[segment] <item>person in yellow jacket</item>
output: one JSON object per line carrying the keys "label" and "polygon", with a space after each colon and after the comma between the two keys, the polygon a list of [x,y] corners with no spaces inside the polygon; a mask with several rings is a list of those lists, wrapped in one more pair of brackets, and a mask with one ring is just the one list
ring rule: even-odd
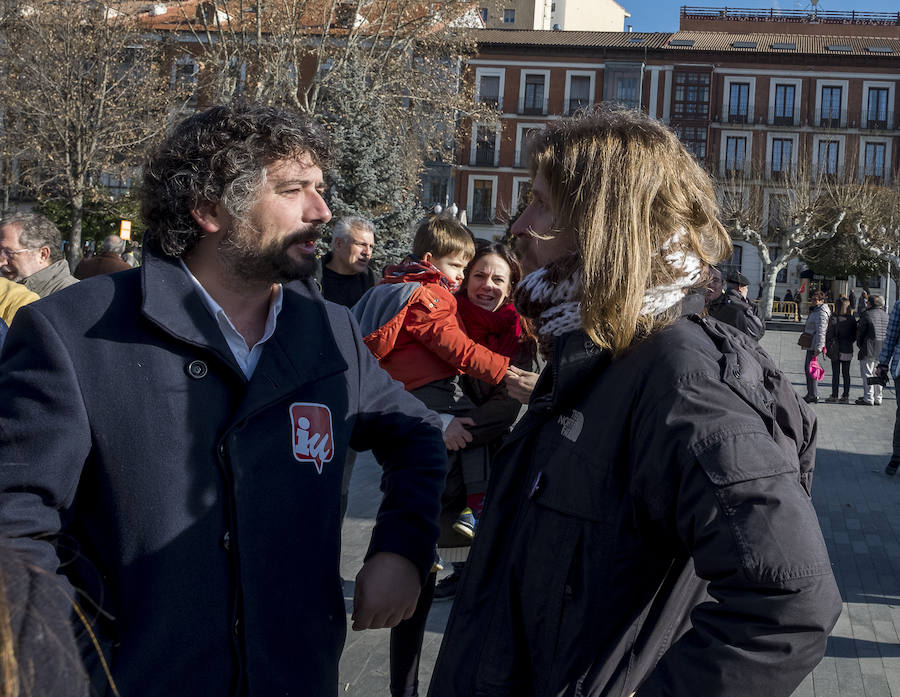
{"label": "person in yellow jacket", "polygon": [[39,299],[39,295],[22,285],[0,277],[0,316],[8,326],[12,321],[14,316],[19,308]]}

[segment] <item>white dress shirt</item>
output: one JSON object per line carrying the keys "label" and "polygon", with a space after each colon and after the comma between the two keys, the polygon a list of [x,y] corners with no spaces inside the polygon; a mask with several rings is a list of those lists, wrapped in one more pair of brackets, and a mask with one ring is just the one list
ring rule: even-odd
{"label": "white dress shirt", "polygon": [[281,310],[283,298],[283,290],[281,284],[275,284],[270,300],[270,305],[262,338],[252,347],[248,346],[243,336],[238,332],[225,312],[206,290],[181,259],[181,265],[188,276],[197,289],[204,304],[216,321],[223,336],[236,361],[249,381],[258,363],[264,343],[273,335],[276,328],[277,317]]}

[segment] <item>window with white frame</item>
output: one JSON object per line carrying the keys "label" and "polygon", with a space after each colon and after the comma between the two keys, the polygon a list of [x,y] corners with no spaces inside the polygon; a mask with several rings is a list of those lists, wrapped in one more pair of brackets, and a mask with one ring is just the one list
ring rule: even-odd
{"label": "window with white frame", "polygon": [[748,123],[749,106],[750,82],[732,82],[729,89],[728,118],[728,123]]}
{"label": "window with white frame", "polygon": [[541,114],[545,113],[547,89],[547,84],[549,75],[549,71],[542,72],[528,72],[524,73],[523,78],[521,101],[521,113],[528,114]]}
{"label": "window with white frame", "polygon": [[834,128],[840,127],[841,123],[843,90],[842,86],[836,86],[826,85],[821,87],[821,104],[819,125],[823,127]]}
{"label": "window with white frame", "polygon": [[526,206],[527,204],[532,185],[530,178],[520,178],[516,177],[513,182],[513,190],[512,213],[514,214]]}
{"label": "window with white frame", "polygon": [[794,123],[794,110],[795,104],[796,86],[792,84],[775,84],[775,97],[773,121],[774,125],[789,125]]}
{"label": "window with white frame", "polygon": [[544,125],[535,123],[519,123],[517,126],[516,139],[515,166],[519,168],[527,168],[529,164],[530,145],[533,138],[544,129]]}
{"label": "window with white frame", "polygon": [[500,77],[496,75],[485,75],[481,77],[479,95],[479,102],[488,105],[495,107],[499,107],[500,81]]}
{"label": "window with white frame", "polygon": [[493,125],[478,125],[475,127],[474,140],[474,149],[470,163],[471,165],[492,167],[496,165],[498,152],[497,146],[498,142],[498,138],[497,127]]}
{"label": "window with white frame", "polygon": [[726,173],[731,173],[744,172],[746,166],[747,140],[747,136],[726,136],[726,142],[724,168]]}
{"label": "window with white frame", "polygon": [[607,62],[604,74],[604,101],[617,102],[631,108],[640,108],[643,67],[641,63],[619,63]]}
{"label": "window with white frame", "polygon": [[472,214],[471,219],[472,223],[481,224],[491,224],[494,216],[495,194],[495,190],[496,178],[475,178],[473,177],[470,184],[471,188],[471,204]]}
{"label": "window with white frame", "polygon": [[823,139],[818,141],[817,150],[817,173],[821,175],[833,176],[838,174],[840,162],[840,140],[833,140]]}
{"label": "window with white frame", "polygon": [[862,173],[864,178],[879,184],[883,184],[885,177],[885,164],[887,144],[883,142],[866,142],[863,147],[863,162]]}
{"label": "window with white frame", "polygon": [[592,101],[593,83],[592,75],[570,74],[568,76],[568,83],[566,113],[571,115],[575,113],[579,110],[590,106]]}
{"label": "window with white frame", "polygon": [[770,171],[774,177],[782,177],[787,175],[792,169],[794,142],[793,138],[784,138],[774,137],[771,142],[771,164]]}
{"label": "window with white frame", "polygon": [[885,129],[889,127],[889,89],[886,87],[869,87],[867,97],[867,106],[863,120],[867,128],[880,129]]}

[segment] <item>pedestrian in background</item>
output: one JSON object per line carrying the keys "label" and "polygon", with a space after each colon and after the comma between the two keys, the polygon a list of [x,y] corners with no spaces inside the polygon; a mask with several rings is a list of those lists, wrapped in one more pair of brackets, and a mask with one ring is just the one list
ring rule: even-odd
{"label": "pedestrian in background", "polygon": [[98,254],[83,258],[75,269],[74,276],[80,280],[98,275],[106,274],[131,269],[131,265],[122,258],[126,248],[126,241],[117,235],[110,235],[104,239],[101,250]]}
{"label": "pedestrian in background", "polygon": [[[826,334],[826,350],[832,365],[832,393],[825,401],[829,403],[837,403],[848,404],[850,392],[850,364],[853,358],[853,347],[856,336],[856,319],[852,314],[853,310],[850,300],[843,297],[838,303],[835,314],[830,317]],[[843,392],[838,395],[841,376],[843,380]]]}
{"label": "pedestrian in background", "polygon": [[897,401],[897,408],[893,433],[891,458],[885,468],[885,473],[891,476],[895,475],[900,464],[900,300],[898,300],[892,308],[885,334],[885,338],[878,359],[876,374],[885,384],[889,378],[893,379],[895,387],[895,394]]}
{"label": "pedestrian in background", "polygon": [[860,314],[857,323],[857,335],[856,339],[859,350],[858,356],[863,384],[863,395],[854,402],[860,405],[882,405],[883,386],[869,381],[876,376],[876,367],[886,334],[888,322],[888,316],[884,309],[884,300],[881,295],[874,294],[867,297],[867,309]]}
{"label": "pedestrian in background", "polygon": [[825,292],[818,290],[809,295],[809,313],[805,323],[803,332],[798,342],[806,351],[804,370],[806,380],[807,392],[803,399],[808,403],[818,403],[817,389],[818,383],[810,373],[810,365],[813,359],[821,354],[824,347],[830,314],[830,310],[825,303]]}

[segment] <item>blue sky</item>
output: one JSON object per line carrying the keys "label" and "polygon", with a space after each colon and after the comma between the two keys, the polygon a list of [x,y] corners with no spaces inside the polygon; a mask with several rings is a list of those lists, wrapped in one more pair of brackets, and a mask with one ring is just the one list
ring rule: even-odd
{"label": "blue sky", "polygon": [[[708,1],[678,2],[671,0],[617,0],[631,15],[631,19],[626,19],[626,24],[631,24],[635,31],[660,32],[678,31],[679,25],[679,13],[681,5],[711,7],[732,7],[762,9],[778,8],[803,10],[812,7],[807,0],[732,0],[728,2],[712,2]],[[819,0],[818,9],[834,11],[898,12],[898,0],[862,0],[858,5],[848,0],[840,4],[829,0]]]}

